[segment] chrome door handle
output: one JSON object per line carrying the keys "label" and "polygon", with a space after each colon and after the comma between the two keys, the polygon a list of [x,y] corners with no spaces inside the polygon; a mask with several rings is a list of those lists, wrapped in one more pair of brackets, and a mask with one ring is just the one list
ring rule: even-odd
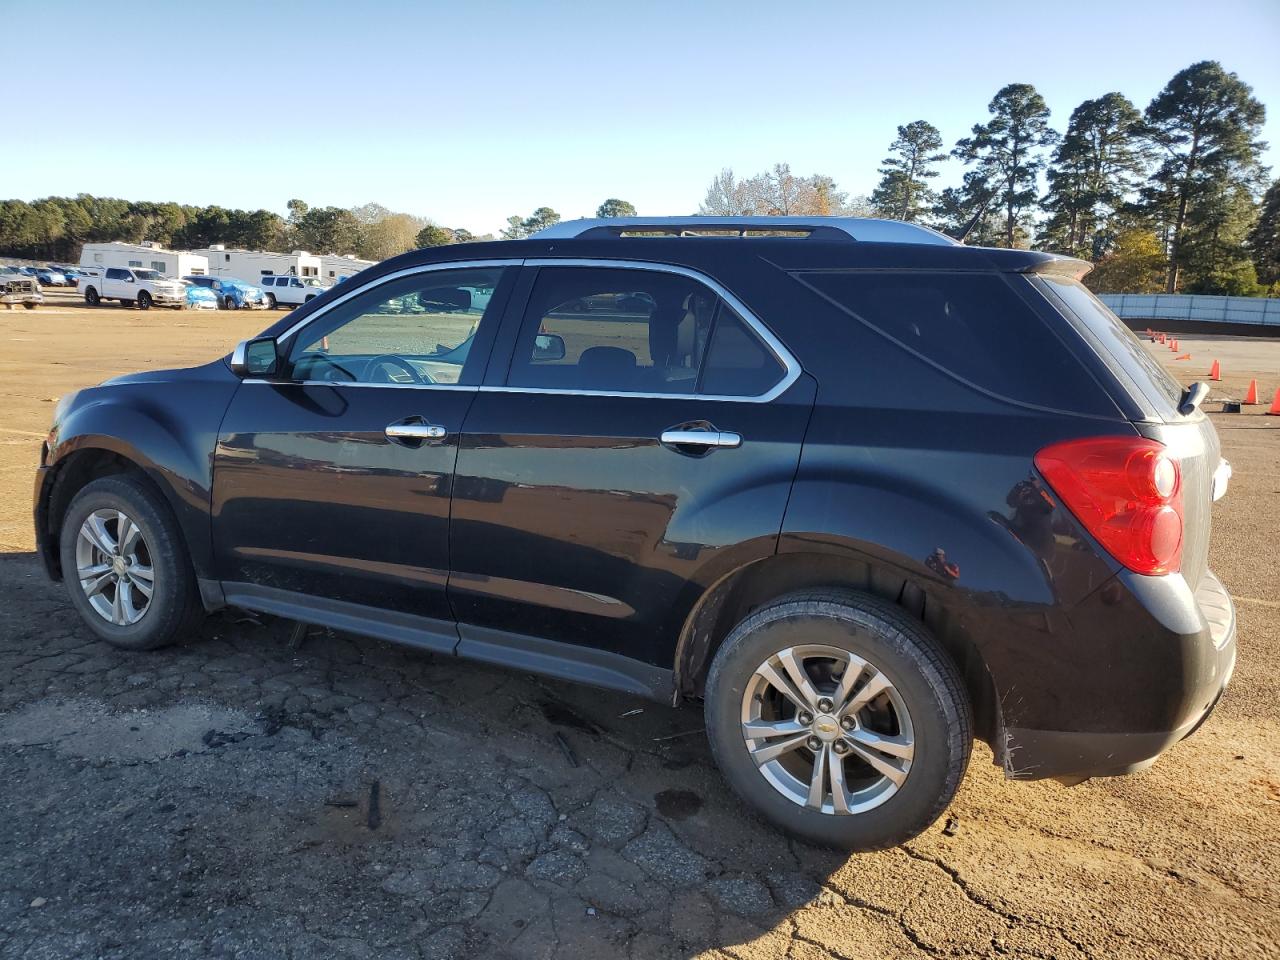
{"label": "chrome door handle", "polygon": [[399,422],[388,425],[385,429],[385,433],[388,438],[395,440],[437,440],[444,439],[448,432],[445,427],[424,422]]}
{"label": "chrome door handle", "polygon": [[726,431],[694,430],[676,430],[665,430],[660,436],[660,440],[664,445],[734,448],[740,447],[742,443],[742,436],[736,432]]}

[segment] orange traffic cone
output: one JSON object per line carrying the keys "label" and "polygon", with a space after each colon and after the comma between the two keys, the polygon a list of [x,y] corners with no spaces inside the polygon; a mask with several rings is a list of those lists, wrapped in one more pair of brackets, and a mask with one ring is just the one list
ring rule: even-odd
{"label": "orange traffic cone", "polygon": [[1273,402],[1270,408],[1266,413],[1269,415],[1280,416],[1280,388],[1278,388],[1275,395]]}
{"label": "orange traffic cone", "polygon": [[1221,370],[1219,361],[1215,359],[1212,364],[1209,375],[1209,379],[1213,381],[1221,381]]}
{"label": "orange traffic cone", "polygon": [[1251,379],[1250,384],[1243,403],[1247,405],[1254,405],[1258,404],[1258,389],[1256,379]]}
{"label": "orange traffic cone", "polygon": [[1186,353],[1175,357],[1175,361],[1188,360],[1192,359],[1192,355],[1190,353]]}
{"label": "orange traffic cone", "polygon": [[1163,332],[1159,334],[1159,342],[1162,344],[1166,343],[1166,336]]}
{"label": "orange traffic cone", "polygon": [[1179,348],[1177,339],[1172,339],[1170,348],[1173,352],[1177,352]]}

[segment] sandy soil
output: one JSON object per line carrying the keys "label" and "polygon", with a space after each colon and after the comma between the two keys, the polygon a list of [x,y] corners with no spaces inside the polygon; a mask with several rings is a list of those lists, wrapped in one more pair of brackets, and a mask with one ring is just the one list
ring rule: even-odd
{"label": "sandy soil", "polygon": [[[1236,475],[1215,516],[1211,563],[1239,603],[1239,664],[1232,687],[1209,723],[1143,775],[1080,785],[1005,783],[980,746],[949,816],[903,849],[870,856],[839,857],[777,841],[719,787],[700,736],[659,740],[700,724],[697,710],[667,711],[647,703],[643,717],[625,719],[628,700],[361,642],[331,640],[298,654],[285,645],[286,630],[220,620],[205,643],[128,659],[93,641],[32,558],[30,495],[36,452],[59,394],[118,373],[203,362],[274,321],[263,313],[180,313],[58,306],[0,314],[0,521],[0,708],[0,817],[0,954],[55,956],[189,955],[223,946],[226,956],[704,956],[828,958],[911,956],[1280,957],[1280,419],[1250,407],[1241,415],[1212,414]],[[459,857],[479,886],[428,894],[414,887],[412,853],[447,827],[423,819],[440,789],[422,770],[452,777],[453,813],[479,831],[524,822],[495,790],[508,781],[550,799],[544,838],[526,854],[466,854],[434,845],[429,856]],[[1267,402],[1280,384],[1280,342],[1183,337],[1191,362],[1149,346],[1184,382],[1203,377],[1216,356],[1226,374],[1213,396],[1240,396],[1255,375]],[[221,739],[197,736],[177,755],[147,741],[134,752],[83,734],[86,722],[128,709],[171,711],[195,731],[191,710],[232,711]],[[321,769],[353,777],[383,769],[389,825],[376,835],[340,823]],[[106,883],[109,868],[130,846],[139,875],[167,860],[188,865],[168,893],[138,879]],[[613,791],[638,812],[633,832],[598,829],[598,807]],[[269,770],[251,746],[268,707],[287,717]],[[136,928],[110,911],[149,901],[156,927]],[[127,814],[133,783],[172,812]],[[150,816],[187,817],[173,848]],[[261,884],[250,900],[216,900],[243,881]],[[565,767],[558,737],[568,738],[580,766]],[[58,750],[43,745],[40,729],[61,730]],[[496,772],[483,759],[496,751],[512,753]],[[114,807],[96,799],[114,781]],[[287,895],[301,903],[292,914],[277,902]],[[482,709],[468,694],[490,688]]]}

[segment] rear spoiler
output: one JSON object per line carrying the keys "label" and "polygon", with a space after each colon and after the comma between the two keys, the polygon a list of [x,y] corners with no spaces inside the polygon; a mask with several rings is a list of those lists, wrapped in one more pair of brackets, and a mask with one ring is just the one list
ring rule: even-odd
{"label": "rear spoiler", "polygon": [[1021,272],[1029,274],[1063,277],[1079,281],[1093,269],[1094,265],[1090,262],[1075,258],[1051,254],[1046,254],[1044,259],[1031,264],[1023,268]]}

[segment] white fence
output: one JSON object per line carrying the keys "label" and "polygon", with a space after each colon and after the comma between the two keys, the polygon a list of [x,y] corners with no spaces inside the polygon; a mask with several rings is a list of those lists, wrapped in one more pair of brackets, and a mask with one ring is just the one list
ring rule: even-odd
{"label": "white fence", "polygon": [[1198,295],[1142,294],[1103,294],[1098,297],[1122,319],[1181,320],[1280,326],[1280,299]]}

